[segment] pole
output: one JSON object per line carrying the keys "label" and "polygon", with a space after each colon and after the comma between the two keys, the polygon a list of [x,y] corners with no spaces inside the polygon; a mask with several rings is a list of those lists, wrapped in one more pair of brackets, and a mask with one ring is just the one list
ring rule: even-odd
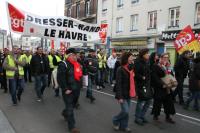
{"label": "pole", "polygon": [[10,31],[10,36],[12,49],[13,49],[13,41],[12,36]]}
{"label": "pole", "polygon": [[3,50],[4,48],[4,34],[2,34],[3,36]]}

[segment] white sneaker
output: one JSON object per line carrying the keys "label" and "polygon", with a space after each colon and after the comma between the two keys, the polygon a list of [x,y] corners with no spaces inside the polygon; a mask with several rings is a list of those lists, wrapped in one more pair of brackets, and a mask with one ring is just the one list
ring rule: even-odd
{"label": "white sneaker", "polygon": [[97,90],[100,90],[100,88],[101,87],[97,86]]}
{"label": "white sneaker", "polygon": [[114,87],[114,84],[110,85],[113,87]]}
{"label": "white sneaker", "polygon": [[37,99],[37,102],[41,102],[43,100],[41,99]]}

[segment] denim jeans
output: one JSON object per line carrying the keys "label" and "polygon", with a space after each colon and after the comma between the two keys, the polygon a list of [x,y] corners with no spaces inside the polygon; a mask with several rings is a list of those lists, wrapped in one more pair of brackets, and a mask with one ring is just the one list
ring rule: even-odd
{"label": "denim jeans", "polygon": [[24,90],[24,87],[25,83],[24,79],[17,79],[17,83],[16,81],[17,85],[16,83],[17,87],[16,90],[17,88],[17,96],[19,96],[20,97]]}
{"label": "denim jeans", "polygon": [[195,92],[193,91],[191,96],[190,96],[186,102],[186,106],[190,106],[189,105],[192,100],[194,100],[194,103],[193,108],[198,110],[199,108],[198,99],[199,101],[200,96],[200,92]]}
{"label": "denim jeans", "polygon": [[36,93],[38,98],[42,98],[42,96],[47,85],[47,75],[43,74],[42,75],[38,75],[34,77],[35,79],[35,87]]}
{"label": "denim jeans", "polygon": [[103,86],[104,84],[104,79],[105,81],[104,76],[105,70],[103,69],[99,69],[98,72],[98,84],[99,86]]}
{"label": "denim jeans", "polygon": [[121,112],[117,115],[113,117],[113,123],[115,126],[119,126],[121,128],[119,129],[124,129],[128,127],[129,114],[130,104],[130,99],[124,99],[124,102],[120,104],[121,106]]}
{"label": "denim jeans", "polygon": [[17,92],[17,80],[15,79],[8,79],[9,85],[9,89],[12,99],[13,104],[16,104],[17,102],[16,94]]}
{"label": "denim jeans", "polygon": [[109,69],[109,74],[110,72],[109,79],[110,84],[113,84],[114,71],[114,69]]}
{"label": "denim jeans", "polygon": [[68,95],[65,94],[65,92],[61,93],[63,94],[63,98],[65,105],[65,111],[63,111],[67,114],[65,114],[67,119],[68,125],[69,130],[71,130],[76,127],[75,126],[74,110],[74,104],[73,103],[74,97],[73,93],[72,93]]}
{"label": "denim jeans", "polygon": [[135,112],[135,119],[138,120],[140,119],[143,120],[145,119],[145,115],[151,103],[151,100],[140,100],[138,99]]}

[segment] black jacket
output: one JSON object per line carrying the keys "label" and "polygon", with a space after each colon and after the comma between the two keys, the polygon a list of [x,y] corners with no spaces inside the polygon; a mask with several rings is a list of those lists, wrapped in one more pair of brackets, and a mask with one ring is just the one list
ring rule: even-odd
{"label": "black jacket", "polygon": [[186,78],[189,70],[190,69],[189,60],[184,57],[185,56],[180,56],[180,58],[178,58],[177,62],[175,64],[174,68],[175,72],[175,76],[178,77],[182,78]]}
{"label": "black jacket", "polygon": [[58,65],[57,74],[57,79],[58,83],[62,90],[63,91],[70,90],[74,91],[78,89],[79,89],[80,81],[75,80],[74,73],[74,68],[73,64],[69,63],[71,62],[66,61],[64,62],[66,63],[62,62]]}
{"label": "black jacket", "polygon": [[189,80],[189,89],[192,91],[200,91],[200,85],[197,83],[200,82],[200,62],[196,63],[194,63],[194,68],[192,72],[191,76]]}
{"label": "black jacket", "polygon": [[[149,63],[142,59],[143,58],[140,58],[136,59],[134,66],[135,76],[135,82],[136,92],[139,99],[144,100],[151,99],[153,96],[153,94],[150,83],[151,78],[150,71],[150,67]],[[145,77],[145,80],[142,78]]]}
{"label": "black jacket", "polygon": [[165,75],[164,69],[163,71],[162,68],[156,64],[155,63],[152,67],[151,76],[151,84],[154,90],[154,98],[158,98],[161,99],[167,96],[168,95],[167,90],[166,88],[163,88],[164,82],[160,79],[163,78]]}
{"label": "black jacket", "polygon": [[31,71],[33,76],[36,76],[42,74],[48,74],[49,70],[50,70],[48,58],[44,55],[41,56],[37,54],[33,56],[30,63]]}
{"label": "black jacket", "polygon": [[85,59],[84,63],[85,65],[85,69],[87,70],[85,70],[87,74],[92,75],[93,75],[93,76],[97,74],[98,68],[98,61],[96,57],[92,57],[91,55],[87,55],[89,56]]}
{"label": "black jacket", "polygon": [[130,99],[130,94],[129,96],[130,92],[129,94],[130,88],[130,74],[121,66],[117,69],[116,84],[116,91],[115,89],[116,93],[115,98],[118,99]]}

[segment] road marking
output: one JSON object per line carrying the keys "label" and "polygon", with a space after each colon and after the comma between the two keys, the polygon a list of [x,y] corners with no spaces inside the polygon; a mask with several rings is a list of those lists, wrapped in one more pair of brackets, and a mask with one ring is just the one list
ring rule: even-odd
{"label": "road marking", "polygon": [[[180,113],[176,113],[176,115],[189,119],[200,122],[200,119],[196,118],[186,115]],[[100,93],[108,96],[115,97],[114,95],[100,91],[94,90],[92,90],[98,93]],[[137,102],[135,100],[131,100],[131,102],[136,104]],[[153,107],[151,106],[150,106],[151,108]],[[163,108],[162,111],[164,111]]]}
{"label": "road marking", "polygon": [[187,122],[191,124],[193,124],[197,126],[200,126],[200,123],[196,122],[186,119],[180,119],[183,121]]}

